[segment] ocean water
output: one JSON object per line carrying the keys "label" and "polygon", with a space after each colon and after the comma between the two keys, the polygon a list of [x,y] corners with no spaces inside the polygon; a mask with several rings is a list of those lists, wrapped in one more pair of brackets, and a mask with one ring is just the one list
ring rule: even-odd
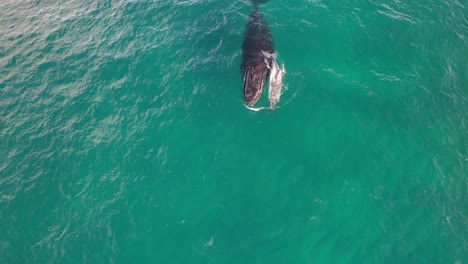
{"label": "ocean water", "polygon": [[[169,1],[103,1],[1,0],[0,13],[0,263],[457,263],[468,263],[468,2],[455,0],[399,1],[356,0],[350,1],[305,0],[269,1],[259,7],[273,34],[279,63],[284,63],[287,72],[283,79],[285,90],[275,111],[251,112],[243,106],[240,70],[242,37],[252,5],[247,1],[195,0]],[[268,104],[265,92],[258,106]]]}

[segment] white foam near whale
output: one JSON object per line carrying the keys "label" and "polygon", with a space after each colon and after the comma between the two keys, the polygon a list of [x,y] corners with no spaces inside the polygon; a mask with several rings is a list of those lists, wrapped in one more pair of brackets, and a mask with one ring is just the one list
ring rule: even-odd
{"label": "white foam near whale", "polygon": [[260,107],[256,108],[254,107],[250,107],[246,105],[244,105],[246,108],[252,111],[258,112],[259,111],[263,109],[265,109],[265,107]]}

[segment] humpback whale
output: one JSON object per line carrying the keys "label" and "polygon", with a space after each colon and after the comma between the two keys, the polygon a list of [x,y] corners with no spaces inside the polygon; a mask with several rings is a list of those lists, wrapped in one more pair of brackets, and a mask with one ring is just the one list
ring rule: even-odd
{"label": "humpback whale", "polygon": [[263,54],[270,54],[274,53],[272,37],[271,32],[258,9],[258,5],[267,1],[268,0],[251,0],[254,6],[249,16],[242,46],[242,56],[241,71],[243,79],[243,96],[246,106],[253,106],[259,99],[264,87],[266,79],[270,73],[270,59]]}
{"label": "humpback whale", "polygon": [[285,72],[284,63],[281,69],[276,61],[276,54],[272,54],[262,51],[262,53],[265,57],[265,58],[270,60],[271,64],[270,68],[269,85],[268,91],[269,107],[270,110],[274,110],[275,106],[279,101],[281,95],[282,81],[283,76]]}

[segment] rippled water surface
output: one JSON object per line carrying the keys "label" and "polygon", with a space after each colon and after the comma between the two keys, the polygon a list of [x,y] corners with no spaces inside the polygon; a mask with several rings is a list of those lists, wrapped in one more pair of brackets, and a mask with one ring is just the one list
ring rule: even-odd
{"label": "rippled water surface", "polygon": [[[1,0],[0,11],[0,263],[468,263],[468,21],[466,0],[382,1],[271,0],[259,7],[273,34],[278,61],[286,65],[285,90],[276,110],[253,112],[243,107],[240,70],[242,41],[247,18],[252,6],[248,1],[191,0],[177,1],[79,1]],[[268,104],[265,93],[259,104]]]}

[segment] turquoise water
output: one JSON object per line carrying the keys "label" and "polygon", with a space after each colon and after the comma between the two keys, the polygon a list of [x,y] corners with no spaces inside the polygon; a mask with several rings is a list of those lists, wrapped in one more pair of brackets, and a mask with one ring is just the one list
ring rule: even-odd
{"label": "turquoise water", "polygon": [[[270,1],[259,7],[272,31],[279,63],[285,63],[284,92],[276,110],[253,112],[243,107],[240,69],[242,36],[251,6],[248,1],[39,1],[2,0],[0,6],[0,263],[468,263],[468,29],[466,1],[326,1],[314,0]],[[265,93],[258,105],[268,104]]]}

